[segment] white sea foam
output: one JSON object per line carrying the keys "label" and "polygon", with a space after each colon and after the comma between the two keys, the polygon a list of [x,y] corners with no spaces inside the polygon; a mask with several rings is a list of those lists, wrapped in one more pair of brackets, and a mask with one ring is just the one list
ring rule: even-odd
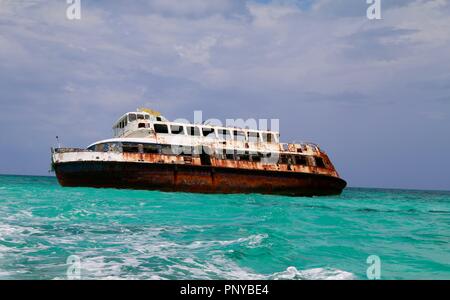
{"label": "white sea foam", "polygon": [[188,258],[184,260],[184,264],[177,264],[170,267],[171,272],[165,275],[174,275],[185,276],[186,278],[203,279],[219,279],[242,280],[347,280],[356,279],[352,273],[337,269],[323,268],[318,268],[302,270],[298,270],[294,267],[289,267],[284,271],[271,274],[259,274],[248,268],[242,267],[232,261],[225,258],[221,255],[217,255],[207,262],[199,262],[192,258]]}
{"label": "white sea foam", "polygon": [[[272,274],[261,274],[250,268],[242,266],[226,255],[232,250],[231,246],[236,246],[240,248],[253,248],[265,246],[264,241],[269,238],[268,234],[255,234],[228,240],[199,240],[189,243],[182,243],[165,238],[162,234],[167,232],[171,234],[183,232],[187,228],[171,227],[157,228],[147,228],[143,231],[135,232],[126,228],[113,235],[108,235],[94,233],[99,243],[108,244],[108,249],[81,249],[77,247],[78,241],[84,237],[77,234],[64,236],[46,236],[46,241],[52,244],[61,244],[70,245],[71,251],[81,259],[81,273],[82,279],[210,279],[265,280],[290,279],[294,280],[311,279],[354,279],[353,274],[341,270],[322,268],[299,270],[292,266]],[[34,230],[30,227],[0,224],[0,235],[7,235],[21,239]],[[41,245],[34,245],[29,249],[23,248],[20,256],[41,249]],[[11,249],[0,245],[0,258],[2,253],[8,253]],[[65,279],[64,267],[61,272],[53,279]],[[41,264],[42,269],[51,269],[55,265],[49,264]],[[66,263],[62,259],[61,264]],[[112,236],[116,237],[111,241]]]}
{"label": "white sea foam", "polygon": [[123,278],[133,277],[133,275],[125,276],[122,269],[125,266],[132,267],[136,267],[140,265],[136,258],[129,256],[128,257],[120,256],[114,260],[108,261],[107,257],[103,256],[98,256],[88,257],[80,256],[81,264],[81,273],[84,278],[113,279],[112,278],[116,279]]}
{"label": "white sea foam", "polygon": [[249,248],[255,247],[261,244],[262,241],[268,237],[268,234],[254,234],[256,235],[251,235],[247,237],[237,238],[239,239],[220,241],[221,240],[211,241],[195,241],[188,245],[186,247],[190,249],[195,249],[207,247],[220,246],[229,246],[235,244],[246,244]]}
{"label": "white sea foam", "polygon": [[356,278],[352,273],[341,270],[335,269],[320,268],[316,268],[304,270],[297,270],[295,267],[291,266],[284,271],[270,275],[267,279],[272,279],[276,280],[281,279],[289,279],[293,280],[297,279],[304,280],[351,280]]}
{"label": "white sea foam", "polygon": [[243,238],[239,238],[235,240],[227,241],[219,241],[220,244],[225,246],[237,243],[246,243],[250,246],[255,246],[260,245],[262,241],[268,237],[268,234],[254,234],[256,235],[251,235],[247,237]]}
{"label": "white sea foam", "polygon": [[[181,244],[163,239],[159,236],[152,236],[150,240],[140,239],[130,239],[130,246],[137,252],[133,254],[135,259],[131,265],[125,260],[118,265],[123,266],[131,266],[139,269],[139,278],[180,279],[213,279],[262,280],[266,279],[270,280],[285,279],[298,280],[319,279],[343,280],[356,278],[353,274],[342,270],[329,268],[319,268],[300,270],[294,267],[288,267],[283,271],[276,272],[272,274],[261,274],[249,268],[243,267],[225,256],[223,246],[238,245],[250,248],[260,246],[269,236],[266,234],[257,234],[232,240],[202,241],[196,241],[189,244]],[[144,267],[139,263],[143,261],[151,261],[156,258],[163,259],[164,265],[156,271],[150,267]],[[202,251],[205,250],[213,254],[210,258],[205,257],[201,259],[195,255],[195,251]],[[120,276],[120,268],[111,267],[107,272],[107,276]],[[90,265],[95,269],[108,267],[99,263],[96,268],[95,265]],[[180,260],[180,256],[186,256]]]}
{"label": "white sea foam", "polygon": [[0,236],[14,236],[22,234],[28,234],[39,233],[40,231],[32,227],[23,226],[7,224],[0,224]]}
{"label": "white sea foam", "polygon": [[[110,256],[100,255],[94,250],[79,253],[81,260],[81,270],[82,279],[197,279],[219,279],[242,280],[344,280],[356,278],[353,274],[342,270],[327,268],[319,268],[300,270],[292,266],[288,267],[283,271],[270,274],[263,274],[256,272],[250,268],[241,266],[218,251],[217,254],[205,259],[201,259],[191,253],[183,251],[166,258],[153,264],[155,256],[144,253],[120,253]],[[187,255],[187,257],[180,259],[178,255]],[[110,249],[113,254],[115,249]],[[157,259],[162,259],[159,254]]]}

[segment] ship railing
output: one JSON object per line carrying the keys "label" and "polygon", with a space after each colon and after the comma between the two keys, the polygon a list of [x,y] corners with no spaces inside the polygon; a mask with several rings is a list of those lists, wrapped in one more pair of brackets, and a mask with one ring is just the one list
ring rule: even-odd
{"label": "ship railing", "polygon": [[78,152],[92,152],[91,150],[79,148],[52,148],[52,153],[61,153]]}
{"label": "ship railing", "polygon": [[300,145],[305,145],[310,147],[316,151],[319,152],[321,151],[319,145],[315,143],[309,142],[301,142]]}
{"label": "ship railing", "polygon": [[309,148],[310,149],[314,152],[321,152],[320,148],[317,144],[309,142],[293,142],[291,143],[280,143],[280,147],[282,151],[289,152],[297,152],[297,149],[301,149],[299,150],[307,152]]}

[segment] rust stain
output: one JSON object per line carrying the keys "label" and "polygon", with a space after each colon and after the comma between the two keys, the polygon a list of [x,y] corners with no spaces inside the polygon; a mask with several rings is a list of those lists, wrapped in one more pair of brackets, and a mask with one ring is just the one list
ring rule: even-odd
{"label": "rust stain", "polygon": [[[215,158],[214,156],[210,157],[211,161],[211,166],[216,167],[220,167],[236,169],[257,170],[288,171],[293,172],[314,173],[337,177],[339,176],[327,154],[319,150],[320,151],[315,151],[313,156],[309,155],[305,155],[305,157],[318,157],[322,159],[326,167],[321,167],[309,164],[308,166],[283,163],[265,164],[262,162],[244,161],[240,160],[222,159]],[[171,164],[185,164],[202,166],[200,158],[194,156],[154,154],[143,153],[122,153],[123,161],[132,162],[158,163]],[[298,155],[298,152],[284,152],[281,154],[294,155],[292,154]]]}

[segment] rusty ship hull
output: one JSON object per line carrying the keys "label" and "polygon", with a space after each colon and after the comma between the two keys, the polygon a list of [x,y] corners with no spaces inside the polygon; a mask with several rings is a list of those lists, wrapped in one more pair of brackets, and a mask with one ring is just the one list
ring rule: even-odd
{"label": "rusty ship hull", "polygon": [[75,187],[79,186],[90,187],[154,190],[205,193],[254,193],[298,196],[331,195],[340,194],[347,184],[339,175],[328,156],[318,145],[311,143],[280,143],[280,132],[245,128],[217,126],[205,124],[171,122],[149,110],[125,113],[113,126],[114,138],[98,141],[85,148],[60,148],[52,149],[52,166],[61,185]]}
{"label": "rusty ship hull", "polygon": [[154,190],[177,192],[212,193],[249,193],[272,194],[294,196],[334,195],[340,194],[346,185],[345,181],[339,178],[322,174],[282,171],[243,169],[220,167],[150,163],[91,161],[93,162],[70,162],[53,165],[58,181],[62,186],[73,187],[85,187]]}

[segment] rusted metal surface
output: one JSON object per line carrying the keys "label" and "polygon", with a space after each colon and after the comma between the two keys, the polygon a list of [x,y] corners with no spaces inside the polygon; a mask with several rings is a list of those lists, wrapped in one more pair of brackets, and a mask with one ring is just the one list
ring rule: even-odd
{"label": "rusted metal surface", "polygon": [[143,153],[125,153],[84,151],[74,152],[59,151],[53,154],[54,169],[61,186],[78,186],[109,187],[141,189],[211,193],[259,193],[293,195],[318,195],[339,194],[346,184],[338,175],[326,154],[320,151],[313,153],[324,160],[326,167],[289,165],[280,163],[265,164],[261,162],[240,161],[210,157],[210,166],[202,165],[201,158],[193,156],[155,154]]}
{"label": "rusted metal surface", "polygon": [[[261,193],[295,195],[316,195],[339,194],[346,187],[346,182],[340,178],[327,154],[313,143],[279,143],[279,132],[221,127],[198,124],[187,124],[170,122],[165,119],[136,114],[132,121],[128,116],[137,113],[127,113],[119,119],[113,127],[115,138],[96,142],[86,149],[66,148],[52,149],[52,165],[62,186],[80,186],[107,187],[212,193]],[[173,147],[187,147],[192,150],[198,149],[190,153],[175,151]],[[166,126],[167,132],[156,132],[157,126]],[[177,133],[171,129],[174,125],[184,129]],[[234,138],[223,138],[224,134]],[[212,133],[204,134],[205,130]],[[162,151],[168,147],[168,152]]]}
{"label": "rusted metal surface", "polygon": [[346,185],[342,179],[324,175],[308,173],[227,168],[207,166],[199,166],[156,163],[144,163],[94,161],[90,162],[74,162],[59,164],[55,164],[55,171],[60,184],[64,186],[112,187],[118,188],[175,191],[208,193],[256,193],[301,196],[324,195],[339,194]]}
{"label": "rusted metal surface", "polygon": [[[149,154],[147,153],[125,153],[107,152],[77,151],[67,151],[61,150],[53,154],[53,161],[56,163],[61,163],[75,161],[106,161],[129,162],[154,163],[175,164],[180,164],[201,165],[201,161],[199,157],[194,157],[190,156],[187,163],[186,156],[180,155]],[[271,163],[244,161],[225,159],[218,159],[211,156],[211,165],[217,167],[256,170],[265,170],[308,173],[313,173],[336,177],[340,177],[339,176],[327,155],[323,152],[315,152],[314,156],[322,158],[326,165],[326,167],[291,165],[280,163]],[[280,154],[291,154],[288,152],[283,152]]]}

